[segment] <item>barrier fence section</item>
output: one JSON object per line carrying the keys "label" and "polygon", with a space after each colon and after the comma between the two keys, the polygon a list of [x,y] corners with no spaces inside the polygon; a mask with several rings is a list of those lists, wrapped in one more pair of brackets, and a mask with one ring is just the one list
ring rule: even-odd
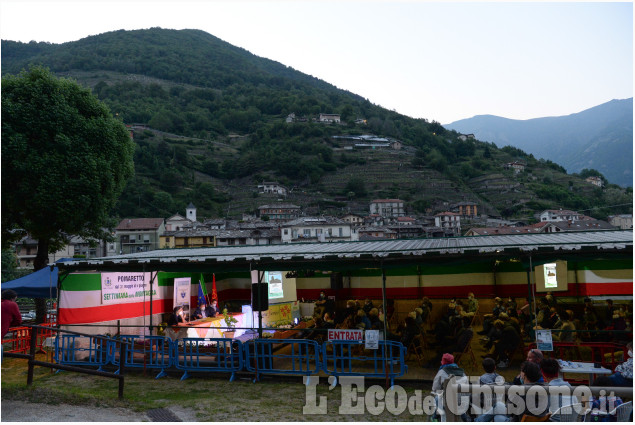
{"label": "barrier fence section", "polygon": [[[119,340],[126,344],[124,352],[124,367],[143,368],[151,368],[162,369],[156,377],[156,379],[167,376],[165,369],[169,368],[172,363],[171,348],[170,341],[162,336],[121,335]],[[119,355],[121,342],[117,341],[109,342],[110,346],[108,350],[111,355],[111,361],[113,365],[119,366],[120,362]]]}
{"label": "barrier fence section", "polygon": [[406,348],[399,341],[381,340],[377,349],[369,350],[364,350],[364,341],[336,340],[323,342],[322,351],[323,355],[322,368],[328,375],[341,376],[390,377],[391,386],[394,386],[394,378],[403,376],[407,371],[405,360]]}
{"label": "barrier fence section", "polygon": [[264,338],[250,341],[244,344],[245,360],[245,366],[247,370],[256,374],[256,380],[258,380],[260,374],[288,374],[308,376],[313,375],[318,373],[320,369],[320,346],[315,340],[280,339]]}
{"label": "barrier fence section", "polygon": [[227,372],[231,373],[230,382],[234,380],[235,372],[240,371],[243,367],[243,344],[238,340],[233,340],[229,338],[186,338],[171,342],[170,343],[172,347],[171,351],[174,366],[178,369],[184,371],[181,381],[189,377],[189,372]]}
{"label": "barrier fence section", "polygon": [[2,345],[9,344],[11,346],[4,350],[4,351],[8,353],[25,353],[25,354],[29,351],[30,347],[31,332],[29,327],[22,326],[20,327],[16,327],[10,328],[6,336],[2,340]]}
{"label": "barrier fence section", "polygon": [[72,335],[64,334],[55,339],[55,361],[60,364],[73,365],[94,366],[98,366],[98,370],[102,370],[103,366],[112,361],[113,353],[113,346],[110,342],[105,340],[100,336],[83,336],[71,334]]}

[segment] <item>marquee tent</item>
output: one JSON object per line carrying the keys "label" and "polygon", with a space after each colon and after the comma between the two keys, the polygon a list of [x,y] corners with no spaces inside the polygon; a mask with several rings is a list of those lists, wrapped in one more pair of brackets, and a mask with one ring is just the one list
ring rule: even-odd
{"label": "marquee tent", "polygon": [[2,290],[11,289],[17,292],[19,297],[30,298],[57,298],[58,266],[48,266],[28,275],[14,280],[2,283],[1,286]]}

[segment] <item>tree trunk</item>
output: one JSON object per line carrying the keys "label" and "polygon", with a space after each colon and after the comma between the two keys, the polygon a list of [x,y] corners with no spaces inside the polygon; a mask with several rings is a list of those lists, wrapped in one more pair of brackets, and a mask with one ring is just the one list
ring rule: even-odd
{"label": "tree trunk", "polygon": [[[48,253],[49,243],[48,239],[40,238],[38,240],[38,248],[36,257],[34,261],[34,272],[44,268],[48,266]],[[44,298],[35,298],[36,324],[40,324],[46,321],[47,308],[46,299]]]}

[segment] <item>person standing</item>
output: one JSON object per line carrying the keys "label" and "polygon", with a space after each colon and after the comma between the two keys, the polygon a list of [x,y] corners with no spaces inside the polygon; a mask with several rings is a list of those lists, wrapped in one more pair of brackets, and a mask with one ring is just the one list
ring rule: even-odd
{"label": "person standing", "polygon": [[[2,291],[1,298],[1,315],[2,337],[3,339],[8,332],[10,327],[19,326],[22,322],[22,317],[16,302],[17,298],[17,293],[10,289]],[[0,360],[3,356],[3,348],[2,350],[2,355],[0,355]]]}

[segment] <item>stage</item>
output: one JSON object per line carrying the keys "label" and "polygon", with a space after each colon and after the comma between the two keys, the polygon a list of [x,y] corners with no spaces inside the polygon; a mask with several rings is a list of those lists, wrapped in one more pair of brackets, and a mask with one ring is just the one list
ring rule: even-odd
{"label": "stage", "polygon": [[[226,338],[225,334],[228,330],[223,315],[219,315],[212,318],[207,318],[183,323],[176,326],[166,328],[165,335],[169,338],[173,340],[185,338]],[[229,315],[238,321],[234,324],[237,329],[233,337],[238,337],[244,333],[244,329],[239,329],[244,327],[244,313],[232,313]]]}

